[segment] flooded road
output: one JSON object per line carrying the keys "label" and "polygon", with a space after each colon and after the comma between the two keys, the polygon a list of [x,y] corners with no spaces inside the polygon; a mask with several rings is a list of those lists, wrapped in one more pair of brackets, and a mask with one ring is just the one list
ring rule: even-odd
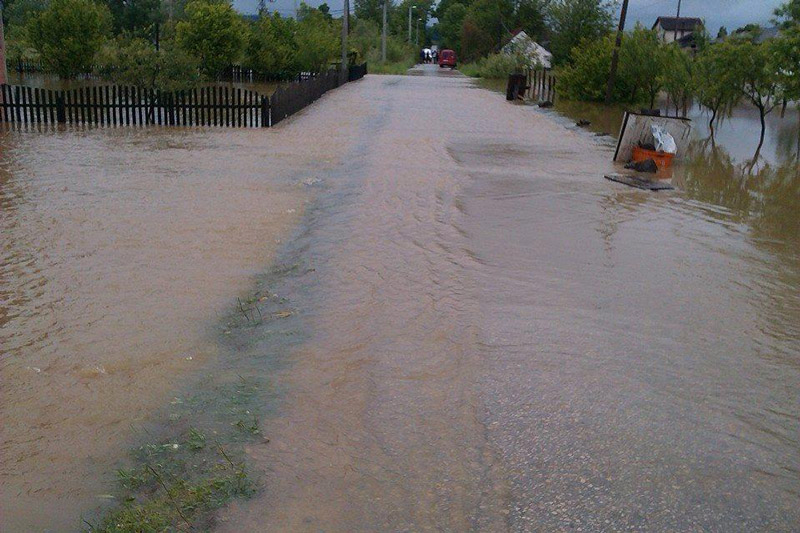
{"label": "flooded road", "polygon": [[[531,107],[511,105],[465,78],[426,65],[417,76],[371,76],[330,94],[324,105],[347,110],[358,124],[344,163],[325,175],[326,191],[307,216],[307,229],[287,252],[306,267],[274,290],[292,295],[309,336],[275,378],[287,387],[278,415],[262,421],[271,443],[250,446],[249,455],[264,473],[265,491],[252,501],[234,505],[222,516],[222,531],[637,530],[792,531],[800,520],[796,504],[800,489],[800,290],[796,172],[746,185],[752,204],[734,200],[737,188],[720,179],[688,183],[685,191],[664,194],[638,191],[605,181],[613,149]],[[294,125],[313,123],[314,108]]]}
{"label": "flooded road", "polygon": [[98,498],[114,491],[114,470],[127,455],[129,443],[179,391],[216,364],[223,319],[252,281],[272,261],[279,240],[285,238],[300,219],[311,191],[303,183],[336,160],[338,147],[322,140],[311,154],[290,131],[279,135],[263,130],[198,130],[150,128],[65,131],[3,131],[0,135],[0,230],[3,236],[0,254],[0,370],[2,383],[0,468],[2,531],[79,530],[81,515],[104,500]]}
{"label": "flooded road", "polygon": [[[370,76],[330,92],[306,110],[270,130],[197,130],[175,129],[4,132],[0,141],[0,226],[3,236],[0,305],[2,530],[78,530],[80,515],[111,489],[113,474],[134,433],[184,389],[221,366],[228,375],[260,373],[278,384],[280,403],[257,423],[265,438],[248,441],[246,452],[264,487],[252,500],[235,502],[218,517],[221,531],[792,531],[800,521],[800,223],[797,167],[765,165],[745,175],[735,157],[702,146],[674,177],[680,191],[648,193],[605,181],[614,147],[533,107],[513,105],[454,72],[425,65],[409,76]],[[228,334],[226,316],[271,262],[281,266],[267,288],[291,314],[291,341],[282,346],[270,321]],[[224,364],[230,348],[240,353]]]}

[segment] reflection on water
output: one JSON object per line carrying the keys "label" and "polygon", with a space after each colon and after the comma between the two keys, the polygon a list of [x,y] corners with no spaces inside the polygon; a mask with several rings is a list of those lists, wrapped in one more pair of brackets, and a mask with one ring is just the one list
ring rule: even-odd
{"label": "reflection on water", "polygon": [[303,168],[305,159],[298,155],[290,165],[281,160],[278,144],[269,149],[264,131],[227,130],[222,132],[153,128],[141,130],[73,130],[31,133],[12,131],[0,132],[0,234],[0,372],[2,376],[0,479],[3,531],[28,531],[36,528],[77,529],[80,513],[97,502],[98,495],[112,491],[109,475],[116,460],[125,458],[126,438],[156,409],[169,403],[171,390],[212,361],[218,353],[215,332],[220,316],[270,259],[279,239],[296,221],[303,209],[304,190],[280,177],[287,168]]}
{"label": "reflection on water", "polygon": [[[760,131],[760,119],[758,111],[754,107],[743,105],[734,110],[731,117],[725,119],[715,126],[715,144],[725,149],[736,163],[752,162],[758,144]],[[766,116],[766,127],[765,143],[760,153],[759,163],[778,165],[797,160],[800,155],[800,125],[797,119],[798,109],[787,109],[785,116],[781,117],[780,110],[776,110]],[[599,103],[556,100],[555,112],[576,121],[581,119],[590,120],[589,131],[608,133],[616,137],[619,133],[625,109],[636,111],[640,108],[623,105],[613,105],[607,106]],[[694,141],[705,144],[711,133],[708,113],[698,105],[690,108],[687,115],[692,121]],[[660,102],[662,113],[666,106],[665,102]]]}

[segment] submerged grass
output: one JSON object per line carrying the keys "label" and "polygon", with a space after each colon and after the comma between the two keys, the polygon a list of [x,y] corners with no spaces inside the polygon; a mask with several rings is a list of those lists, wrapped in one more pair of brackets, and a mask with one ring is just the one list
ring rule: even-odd
{"label": "submerged grass", "polygon": [[[254,415],[251,422],[244,422],[242,418],[232,424],[229,435],[219,435],[218,431],[213,431],[217,444],[209,445],[209,436],[193,426],[175,441],[144,445],[134,450],[134,468],[117,470],[120,505],[109,512],[97,523],[86,522],[88,531],[95,533],[112,533],[204,530],[212,527],[214,512],[234,498],[251,496],[257,489],[257,484],[247,471],[241,459],[234,460],[218,441],[236,442],[236,432],[252,438],[260,434]],[[242,452],[234,445],[228,444],[237,456]]]}
{"label": "submerged grass", "polygon": [[277,368],[288,348],[303,339],[296,313],[288,307],[289,301],[267,288],[278,286],[284,294],[293,291],[282,284],[314,271],[298,262],[276,265],[258,281],[253,291],[237,299],[227,319],[221,325],[221,345],[227,348],[228,356],[224,362],[191,387],[191,393],[173,399],[164,415],[164,423],[154,433],[163,436],[155,440],[146,429],[146,443],[132,449],[130,467],[116,471],[117,489],[111,500],[116,503],[97,518],[85,521],[87,531],[94,533],[109,533],[181,531],[202,531],[212,529],[217,511],[235,498],[248,498],[258,491],[259,483],[245,466],[245,446],[267,445],[269,441],[262,432],[258,422],[277,404],[278,390],[269,375],[270,369]]}

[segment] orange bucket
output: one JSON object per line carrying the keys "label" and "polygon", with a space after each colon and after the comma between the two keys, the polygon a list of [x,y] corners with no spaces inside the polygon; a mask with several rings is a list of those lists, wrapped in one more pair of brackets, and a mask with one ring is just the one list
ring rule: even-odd
{"label": "orange bucket", "polygon": [[635,162],[640,162],[652,158],[660,170],[668,169],[671,165],[674,154],[644,149],[638,146],[633,146],[632,159]]}

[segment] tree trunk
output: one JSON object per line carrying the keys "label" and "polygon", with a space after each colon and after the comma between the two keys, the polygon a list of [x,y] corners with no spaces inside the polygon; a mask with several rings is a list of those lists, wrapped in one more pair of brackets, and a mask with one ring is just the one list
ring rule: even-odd
{"label": "tree trunk", "polygon": [[765,111],[764,106],[758,106],[760,114],[761,130],[759,143],[753,159],[753,164],[755,164],[760,156],[760,152],[764,143],[766,126],[765,121]]}

